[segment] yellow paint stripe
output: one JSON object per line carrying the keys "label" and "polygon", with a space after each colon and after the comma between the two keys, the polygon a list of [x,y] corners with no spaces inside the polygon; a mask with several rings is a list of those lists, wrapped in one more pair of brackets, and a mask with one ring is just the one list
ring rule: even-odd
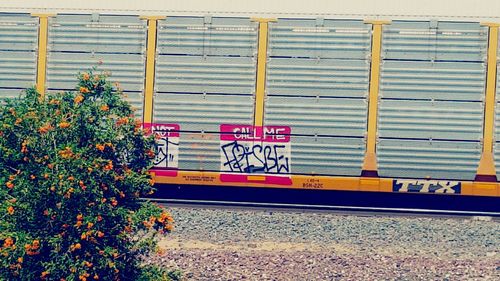
{"label": "yellow paint stripe", "polygon": [[266,176],[258,175],[249,175],[248,177],[247,175],[247,180],[252,181],[264,181],[266,180]]}
{"label": "yellow paint stripe", "polygon": [[264,106],[265,94],[266,72],[267,57],[268,41],[268,23],[271,21],[275,21],[275,19],[268,19],[254,18],[253,21],[259,22],[258,45],[257,66],[256,88],[255,93],[254,126],[263,126],[264,120]]}
{"label": "yellow paint stripe", "polygon": [[493,152],[493,136],[494,128],[495,106],[495,99],[497,72],[498,32],[498,26],[490,26],[489,29],[488,61],[487,75],[486,88],[485,111],[484,129],[483,152]]}
{"label": "yellow paint stripe", "polygon": [[149,17],[145,16],[140,18],[148,20],[147,47],[146,64],[144,95],[143,120],[144,123],[152,123],[153,117],[153,100],[154,90],[155,70],[156,48],[157,26],[158,19],[162,19],[166,17]]}
{"label": "yellow paint stripe", "polygon": [[[290,188],[295,189],[328,190],[358,191],[373,192],[392,192],[394,179],[390,178],[347,177],[329,176],[295,175],[291,175],[292,185],[288,186],[282,185],[274,185],[265,183],[247,182],[222,182],[220,179],[220,173],[216,172],[190,171],[178,171],[177,177],[154,176],[155,182],[162,184],[184,184],[195,185],[218,186],[233,186],[248,187],[271,188]],[[461,195],[486,196],[500,197],[500,183],[474,182],[463,181]]]}
{"label": "yellow paint stripe", "polygon": [[48,33],[48,18],[55,15],[53,14],[32,14],[31,16],[39,18],[38,43],[38,54],[37,65],[36,84],[36,88],[39,93],[43,97],[45,93],[46,72],[47,60],[47,55]]}
{"label": "yellow paint stripe", "polygon": [[366,152],[362,170],[369,171],[377,171],[376,147],[377,129],[378,105],[380,71],[381,55],[382,33],[382,25],[388,22],[384,21],[377,21],[375,22],[367,22],[373,24],[372,31],[372,45],[370,79],[369,95],[368,104],[369,102],[368,111],[368,124],[367,139]]}
{"label": "yellow paint stripe", "polygon": [[496,172],[493,155],[494,127],[496,96],[497,63],[498,41],[498,24],[489,24],[489,35],[487,71],[484,115],[483,138],[483,149],[480,161],[478,166],[477,175],[482,175],[495,176]]}

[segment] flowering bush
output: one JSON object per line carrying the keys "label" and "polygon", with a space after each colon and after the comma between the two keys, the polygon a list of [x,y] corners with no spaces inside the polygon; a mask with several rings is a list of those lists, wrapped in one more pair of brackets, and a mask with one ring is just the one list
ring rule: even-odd
{"label": "flowering bush", "polygon": [[173,218],[158,206],[140,200],[140,197],[153,193],[153,181],[147,171],[152,166],[154,141],[152,137],[146,137],[140,123],[133,118],[133,112],[129,104],[122,99],[122,93],[114,90],[104,74],[95,74],[91,71],[79,75],[77,91],[53,94],[42,97],[33,89],[28,89],[23,97],[6,101],[0,107],[0,280],[169,280],[169,274],[161,269],[142,265],[141,257],[155,250],[157,234],[170,231],[173,227]]}

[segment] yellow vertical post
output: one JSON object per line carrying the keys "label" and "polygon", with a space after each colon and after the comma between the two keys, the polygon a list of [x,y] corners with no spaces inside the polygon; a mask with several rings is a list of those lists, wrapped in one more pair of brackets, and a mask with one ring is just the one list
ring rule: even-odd
{"label": "yellow vertical post", "polygon": [[491,178],[496,180],[496,171],[493,156],[494,123],[495,116],[496,90],[497,68],[498,38],[498,31],[500,24],[492,23],[484,23],[483,25],[489,26],[488,39],[487,68],[486,87],[484,113],[483,140],[483,149],[477,172],[476,179],[480,179]]}
{"label": "yellow vertical post", "polygon": [[263,126],[264,112],[265,87],[266,79],[267,50],[268,48],[268,30],[269,22],[276,21],[276,19],[255,18],[251,20],[259,22],[258,43],[257,66],[256,88],[255,93],[254,122],[254,126]]}
{"label": "yellow vertical post", "polygon": [[56,15],[52,14],[31,14],[32,17],[39,17],[38,42],[37,66],[36,83],[36,88],[42,98],[45,93],[46,72],[47,56],[48,32],[48,18]]}
{"label": "yellow vertical post", "polygon": [[365,156],[362,169],[364,173],[367,173],[375,175],[377,172],[376,145],[377,132],[378,104],[381,55],[382,33],[382,25],[390,23],[389,21],[364,21],[368,24],[372,24],[371,60],[370,78],[370,82],[368,102],[368,119],[367,142]]}
{"label": "yellow vertical post", "polygon": [[146,61],[145,84],[144,91],[143,116],[143,123],[152,123],[153,117],[153,100],[154,90],[155,70],[156,52],[157,32],[157,28],[158,20],[165,19],[165,16],[143,16],[140,18],[148,21],[148,23]]}

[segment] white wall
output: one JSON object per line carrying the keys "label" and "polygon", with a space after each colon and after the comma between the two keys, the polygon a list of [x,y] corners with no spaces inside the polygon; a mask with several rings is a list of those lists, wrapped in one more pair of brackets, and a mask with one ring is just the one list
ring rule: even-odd
{"label": "white wall", "polygon": [[239,0],[119,0],[87,0],[83,1],[67,0],[0,0],[0,12],[46,12],[69,13],[90,13],[94,12],[151,15],[159,14],[164,15],[202,15],[207,14],[229,16],[285,17],[294,18],[298,17],[353,18],[364,18],[404,19],[411,18],[434,19],[469,21],[489,21],[500,22],[500,0],[376,0]]}

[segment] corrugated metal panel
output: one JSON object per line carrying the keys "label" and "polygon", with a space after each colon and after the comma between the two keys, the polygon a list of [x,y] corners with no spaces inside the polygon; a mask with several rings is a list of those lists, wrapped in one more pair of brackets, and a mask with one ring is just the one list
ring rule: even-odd
{"label": "corrugated metal panel", "polygon": [[426,141],[404,140],[388,140],[384,139],[379,141],[377,150],[378,162],[379,167],[378,172],[379,176],[384,177],[415,178],[450,179],[465,180],[473,180],[475,176],[481,153],[482,148],[480,142],[462,142],[436,141],[430,142]]}
{"label": "corrugated metal panel", "polygon": [[0,50],[7,50],[28,51],[32,52],[36,50],[38,43],[38,26],[39,22],[37,17],[32,17],[28,14],[0,14]]}
{"label": "corrugated metal panel", "polygon": [[390,61],[385,60],[381,66],[380,96],[384,98],[409,99],[461,100],[472,100],[479,101],[484,98],[485,76],[486,68],[484,63],[441,62],[422,62],[412,61],[410,62]]}
{"label": "corrugated metal panel", "polygon": [[134,114],[136,119],[138,119],[142,121],[143,117],[143,110],[144,96],[142,92],[126,92],[124,93],[125,97],[124,96],[125,100],[129,102],[134,110],[136,110]]}
{"label": "corrugated metal panel", "polygon": [[158,40],[158,52],[164,54],[214,55],[235,56],[244,56],[251,57],[256,53],[257,41],[258,24],[247,19],[237,18],[212,18],[208,16],[206,17],[168,17],[163,21],[159,21]]}
{"label": "corrugated metal panel", "polygon": [[380,102],[379,123],[379,137],[401,138],[442,139],[473,140],[479,141],[482,137],[483,115],[483,107],[482,103],[478,102],[414,101],[408,100],[383,100]]}
{"label": "corrugated metal panel", "polygon": [[144,57],[136,54],[100,54],[96,55],[85,53],[62,53],[52,52],[48,54],[47,77],[47,85],[49,89],[62,89],[71,90],[75,89],[77,80],[76,77],[77,73],[86,71],[101,62],[103,63],[98,67],[98,71],[106,71],[110,72],[111,76],[109,80],[115,82],[119,82],[122,88],[127,91],[142,91],[144,83]]}
{"label": "corrugated metal panel", "polygon": [[437,60],[466,61],[482,61],[486,58],[486,53],[488,37],[487,27],[482,26],[478,23],[469,23],[426,21],[419,22],[405,21],[394,21],[389,25],[384,26],[383,31],[383,55],[385,59],[404,60],[428,60],[432,61]]}
{"label": "corrugated metal panel", "polygon": [[27,88],[33,86],[36,82],[36,76],[37,58],[35,52],[15,51],[0,51],[0,92],[5,90],[1,88]]}
{"label": "corrugated metal panel", "polygon": [[36,83],[36,70],[37,62],[36,51],[38,43],[38,19],[32,17],[28,14],[0,14],[0,98],[18,96],[20,90],[12,90],[7,88],[14,88],[21,89],[31,87]]}
{"label": "corrugated metal panel", "polygon": [[194,170],[215,171],[219,171],[220,167],[220,139],[219,134],[182,133],[180,134],[179,149],[179,169],[184,170]]}
{"label": "corrugated metal panel", "polygon": [[168,94],[160,93],[155,95],[154,100],[154,117],[153,119],[155,123],[178,123],[183,131],[203,131],[218,132],[220,123],[235,124],[242,124],[249,125],[253,124],[253,99],[249,96],[238,96],[191,94]]}
{"label": "corrugated metal panel", "polygon": [[267,67],[267,95],[319,96],[336,97],[364,97],[367,95],[369,86],[369,62],[364,60],[313,59],[282,58],[270,58]]}
{"label": "corrugated metal panel", "polygon": [[256,66],[255,62],[252,58],[234,57],[207,57],[185,56],[174,56],[160,55],[157,60],[156,73],[156,82],[155,87],[157,92],[174,92],[197,93],[245,94],[250,95],[254,92],[255,84]]}
{"label": "corrugated metal panel", "polygon": [[291,139],[292,147],[291,166],[294,174],[309,174],[332,175],[359,176],[361,172],[365,148],[365,141],[361,138],[347,138],[299,137],[293,136]]}
{"label": "corrugated metal panel", "polygon": [[338,136],[357,136],[361,137],[365,135],[367,123],[367,102],[363,99],[341,99],[319,98],[293,97],[276,97],[272,96],[267,98],[265,112],[265,125],[271,125],[290,126],[294,134]]}
{"label": "corrugated metal panel", "polygon": [[371,25],[357,20],[325,20],[321,19],[313,20],[307,20],[281,19],[276,22],[271,22],[269,26],[269,52],[271,56],[299,57],[306,58],[336,58],[365,59],[368,55],[370,51]]}
{"label": "corrugated metal panel", "polygon": [[24,92],[24,90],[16,89],[1,89],[0,87],[0,100],[8,98],[15,98],[19,97],[20,94]]}
{"label": "corrugated metal panel", "polygon": [[[494,143],[494,147],[493,149],[495,165],[497,178],[500,178],[500,141],[499,143],[498,141]],[[498,125],[499,120],[498,115],[496,121]],[[496,129],[498,135],[498,126]],[[499,138],[495,139],[498,140],[498,139]],[[497,106],[498,108],[498,105]]]}
{"label": "corrugated metal panel", "polygon": [[141,20],[138,16],[104,16],[95,14],[93,15],[60,15],[50,18],[49,31],[49,51],[56,51],[80,52],[111,53],[135,53],[139,54],[144,53],[145,47],[145,41],[147,33],[147,24],[145,20]]}

